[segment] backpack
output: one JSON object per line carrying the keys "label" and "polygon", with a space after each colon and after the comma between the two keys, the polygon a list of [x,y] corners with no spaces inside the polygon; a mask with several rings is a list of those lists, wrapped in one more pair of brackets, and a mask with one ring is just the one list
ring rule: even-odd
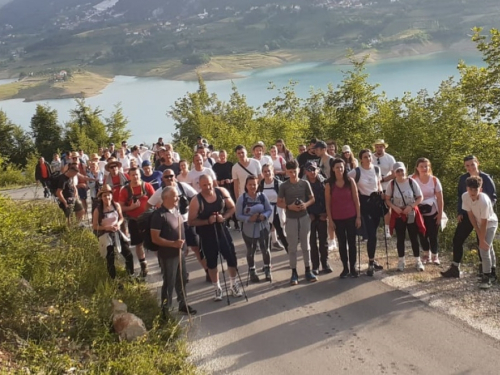
{"label": "backpack", "polygon": [[151,235],[151,221],[153,217],[153,213],[157,211],[153,208],[150,208],[144,212],[138,217],[137,222],[139,231],[143,239],[143,246],[147,249],[151,251],[159,251],[159,246],[153,243]]}
{"label": "backpack", "polygon": [[[129,182],[125,187],[126,191],[127,189],[128,197],[127,202],[131,202],[129,201],[134,197],[133,192],[133,190]],[[141,196],[147,195],[149,196],[145,188],[145,183],[143,180],[141,183]]]}
{"label": "backpack", "polygon": [[56,196],[56,192],[58,188],[59,178],[61,175],[61,173],[59,172],[55,172],[51,174],[47,182],[48,187],[50,192],[54,197]]}
{"label": "backpack", "polygon": [[[222,206],[222,211],[224,211],[225,207],[225,202],[224,197],[222,194],[222,193],[219,188],[215,187],[214,189],[217,197],[217,200],[221,199],[223,207]],[[198,213],[199,216],[202,213],[204,209],[202,197],[201,198],[201,193],[200,193],[196,195],[198,202],[199,206]]]}
{"label": "backpack", "polygon": [[[355,170],[355,182],[358,183],[360,179],[360,173],[361,175],[360,167],[356,167]],[[378,166],[374,166],[376,174],[378,175],[380,172],[380,168]]]}
{"label": "backpack", "polygon": [[[274,178],[274,189],[278,195],[279,192],[279,186],[281,183],[281,181],[275,177]],[[258,187],[258,191],[261,192],[263,192],[264,188],[264,179],[262,179],[259,183]]]}

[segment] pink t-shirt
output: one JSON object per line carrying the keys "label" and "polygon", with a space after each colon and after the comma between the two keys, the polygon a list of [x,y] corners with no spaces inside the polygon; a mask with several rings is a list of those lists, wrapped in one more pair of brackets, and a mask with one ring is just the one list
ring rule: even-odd
{"label": "pink t-shirt", "polygon": [[356,216],[356,210],[354,202],[352,196],[352,191],[350,186],[345,185],[341,188],[333,184],[331,187],[331,195],[330,206],[332,219],[337,220],[343,220],[351,218]]}

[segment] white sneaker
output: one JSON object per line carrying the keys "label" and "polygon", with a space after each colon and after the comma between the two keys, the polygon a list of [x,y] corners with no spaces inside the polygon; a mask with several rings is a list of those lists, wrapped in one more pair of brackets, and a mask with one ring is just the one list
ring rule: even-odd
{"label": "white sneaker", "polygon": [[332,251],[338,249],[338,245],[336,239],[333,239],[328,241],[328,251]]}
{"label": "white sneaker", "polygon": [[441,264],[439,259],[438,254],[433,254],[432,257],[432,263],[435,265],[439,265]]}
{"label": "white sneaker", "polygon": [[391,230],[387,228],[385,231],[385,238],[386,238],[388,239],[392,237],[390,231]]}
{"label": "white sneaker", "polygon": [[283,250],[285,249],[283,245],[279,242],[277,241],[272,244],[272,249],[277,250]]}
{"label": "white sneaker", "polygon": [[400,257],[398,261],[398,263],[397,270],[401,272],[403,272],[405,267],[405,259],[404,257]]}
{"label": "white sneaker", "polygon": [[420,258],[421,257],[417,258],[416,265],[416,269],[421,272],[425,270],[425,268]]}
{"label": "white sneaker", "polygon": [[223,290],[220,288],[219,288],[215,290],[215,294],[214,301],[222,301],[223,295]]}
{"label": "white sneaker", "polygon": [[241,297],[242,295],[242,293],[237,283],[234,283],[232,287],[230,287],[229,292],[233,297]]}

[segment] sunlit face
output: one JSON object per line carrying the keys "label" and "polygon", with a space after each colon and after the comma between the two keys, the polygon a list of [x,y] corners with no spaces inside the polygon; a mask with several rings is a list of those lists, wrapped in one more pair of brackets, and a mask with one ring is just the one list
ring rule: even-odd
{"label": "sunlit face", "polygon": [[417,169],[420,176],[425,175],[429,175],[430,173],[430,166],[428,162],[426,161],[422,161],[424,162],[420,162],[417,166]]}
{"label": "sunlit face", "polygon": [[183,161],[179,163],[180,170],[183,171],[187,171],[187,162]]}
{"label": "sunlit face", "polygon": [[317,168],[315,168],[311,170],[307,169],[305,169],[306,176],[311,179],[317,178],[318,172]]}
{"label": "sunlit face", "polygon": [[261,158],[263,154],[263,148],[258,146],[253,149],[253,154],[255,159],[261,159]]}
{"label": "sunlit face", "polygon": [[326,153],[326,149],[319,147],[317,148],[314,149],[314,150],[317,156],[321,157],[322,156]]}
{"label": "sunlit face", "polygon": [[179,200],[178,192],[177,192],[175,188],[168,193],[166,194],[165,195],[163,199],[163,204],[167,207],[172,207],[176,206]]}
{"label": "sunlit face", "polygon": [[385,145],[381,144],[377,144],[376,146],[375,144],[375,150],[377,155],[382,156],[385,154]]}
{"label": "sunlit face", "polygon": [[287,176],[293,181],[296,181],[298,177],[299,171],[299,169],[297,168],[295,169],[287,169],[286,172]]}
{"label": "sunlit face", "polygon": [[477,174],[479,170],[478,169],[478,164],[476,160],[468,160],[464,162],[464,165],[466,169],[469,174]]}
{"label": "sunlit face", "polygon": [[168,151],[167,151],[164,156],[165,159],[168,164],[171,164],[172,160],[172,153]]}
{"label": "sunlit face", "polygon": [[467,191],[472,200],[476,201],[481,190],[476,188],[466,187]]}
{"label": "sunlit face", "polygon": [[162,180],[165,186],[171,186],[175,185],[175,176],[173,171],[169,169],[165,170],[162,176]]}
{"label": "sunlit face", "polygon": [[252,194],[256,193],[257,189],[257,180],[255,179],[249,179],[246,183],[246,187],[248,192]]}
{"label": "sunlit face", "polygon": [[213,190],[213,181],[211,177],[209,176],[201,176],[199,182],[200,188],[203,193],[207,193],[208,194],[212,192]]}
{"label": "sunlit face", "polygon": [[270,149],[270,153],[273,158],[273,159],[277,157],[278,151],[278,150],[276,146],[272,146]]}
{"label": "sunlit face", "polygon": [[118,175],[120,169],[119,169],[118,165],[114,165],[110,167],[109,166],[109,171],[112,176],[114,176]]}
{"label": "sunlit face", "polygon": [[109,150],[108,150],[104,152],[104,159],[106,160],[110,158],[111,156],[111,154]]}
{"label": "sunlit face", "polygon": [[283,146],[283,143],[279,142],[275,144],[277,145],[275,146],[279,149],[277,150],[282,150]]}
{"label": "sunlit face", "polygon": [[103,202],[104,205],[107,206],[111,205],[112,199],[112,193],[110,192],[106,192],[102,194],[101,193],[101,198]]}
{"label": "sunlit face", "polygon": [[60,158],[59,154],[54,154],[53,156],[53,160],[58,161],[60,160]]}
{"label": "sunlit face", "polygon": [[194,166],[198,169],[201,169],[203,165],[203,159],[201,155],[200,154],[196,154],[193,158],[193,162]]}
{"label": "sunlit face", "polygon": [[365,152],[364,154],[363,152],[361,159],[361,163],[366,166],[370,165],[372,162],[372,154],[369,152]]}
{"label": "sunlit face", "polygon": [[398,168],[395,172],[397,178],[405,178],[405,170],[401,168],[399,170]]}
{"label": "sunlit face", "polygon": [[274,177],[274,173],[272,169],[268,166],[264,167],[262,169],[263,176],[267,179],[272,178]]}
{"label": "sunlit face", "polygon": [[98,164],[95,162],[90,162],[89,165],[90,170],[94,173],[98,171]]}
{"label": "sunlit face", "polygon": [[332,156],[336,154],[336,148],[335,144],[327,144],[327,153]]}
{"label": "sunlit face", "polygon": [[221,163],[225,163],[227,160],[227,153],[225,151],[221,151],[220,153],[219,151],[219,160]]}
{"label": "sunlit face", "polygon": [[201,148],[197,150],[197,154],[201,155],[204,160],[206,157],[206,150],[203,148]]}
{"label": "sunlit face", "polygon": [[239,161],[243,161],[246,160],[247,156],[247,152],[246,149],[241,149],[237,151],[236,150],[236,155]]}
{"label": "sunlit face", "polygon": [[306,152],[306,146],[302,145],[300,146],[299,147],[299,154],[301,154],[305,152]]}
{"label": "sunlit face", "polygon": [[333,170],[337,177],[340,176],[342,176],[345,170],[345,168],[344,163],[338,162],[334,165]]}
{"label": "sunlit face", "polygon": [[139,170],[135,170],[131,172],[129,172],[130,180],[135,183],[139,183],[140,181],[140,175]]}
{"label": "sunlit face", "polygon": [[152,173],[152,167],[150,166],[145,166],[142,168],[144,173],[146,176],[150,176]]}

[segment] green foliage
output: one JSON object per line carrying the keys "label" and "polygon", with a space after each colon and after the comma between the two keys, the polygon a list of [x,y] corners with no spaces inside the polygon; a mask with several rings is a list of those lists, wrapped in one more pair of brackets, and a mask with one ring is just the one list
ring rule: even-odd
{"label": "green foliage", "polygon": [[[193,373],[193,368],[186,360],[186,351],[182,343],[178,341],[179,327],[175,320],[161,321],[156,300],[144,284],[129,282],[122,277],[116,282],[109,279],[104,260],[98,254],[96,237],[88,230],[75,227],[68,228],[61,211],[53,204],[18,203],[0,196],[0,246],[3,250],[0,255],[0,338],[1,346],[14,355],[14,361],[21,367],[25,367],[33,373],[65,373],[72,367],[90,374],[135,374],[140,367],[142,374],[161,374],[165,373],[188,374]],[[126,303],[129,311],[142,318],[149,331],[146,337],[132,343],[118,341],[116,335],[110,331],[111,299],[119,299]]]}
{"label": "green foliage", "polygon": [[5,112],[0,109],[0,156],[11,163],[21,167],[25,167],[27,158],[30,154],[34,152],[34,146],[30,137],[23,131],[21,127],[12,123],[8,118]]}
{"label": "green foliage", "polygon": [[35,113],[31,119],[31,125],[32,135],[34,139],[35,146],[39,154],[45,158],[48,161],[52,160],[52,156],[62,145],[63,129],[58,123],[58,116],[57,111],[52,109],[47,105],[42,105],[38,104]]}
{"label": "green foliage", "polygon": [[210,62],[210,56],[206,54],[191,54],[191,55],[183,57],[181,60],[182,63],[188,65],[201,65]]}

